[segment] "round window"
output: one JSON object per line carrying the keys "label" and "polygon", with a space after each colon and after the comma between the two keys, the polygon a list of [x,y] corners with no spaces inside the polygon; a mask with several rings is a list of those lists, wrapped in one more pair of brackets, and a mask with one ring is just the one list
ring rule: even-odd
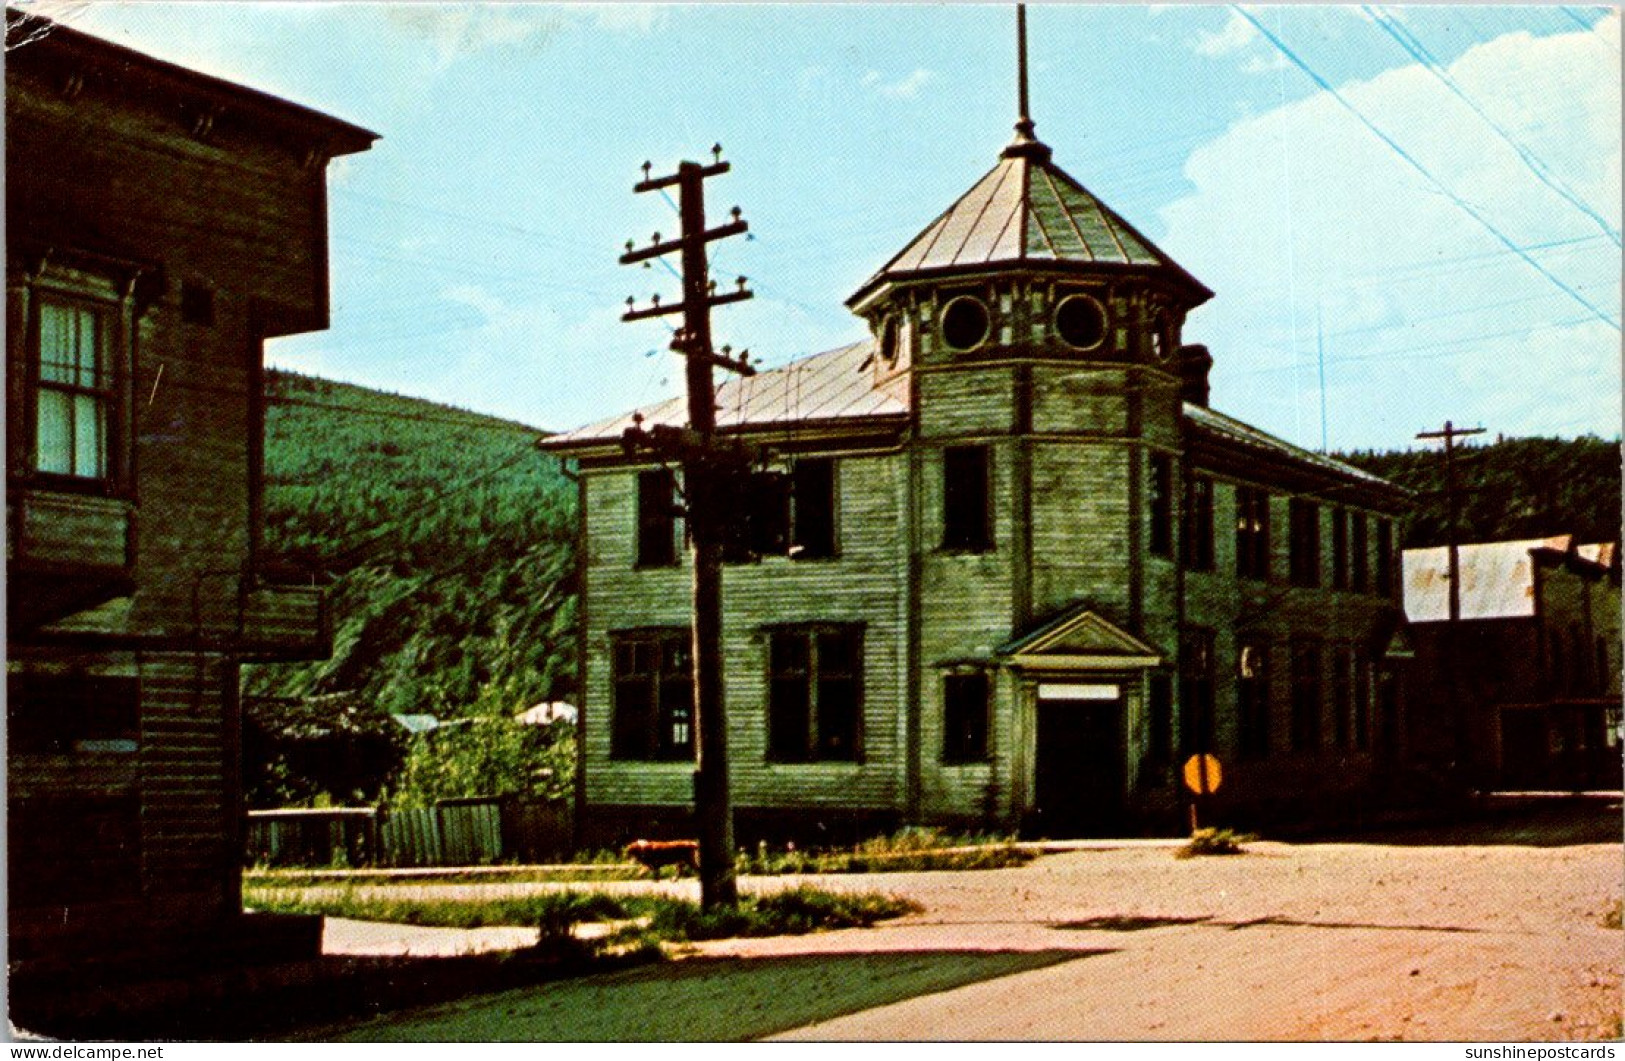
{"label": "round window", "polygon": [[944,342],[952,349],[963,351],[974,349],[985,341],[990,327],[988,308],[979,300],[970,296],[961,296],[949,302],[943,312],[941,319],[941,331]]}
{"label": "round window", "polygon": [[1104,308],[1097,300],[1087,295],[1075,294],[1062,299],[1055,312],[1055,323],[1057,331],[1066,343],[1076,348],[1086,350],[1095,348],[1103,342],[1106,332],[1106,316]]}

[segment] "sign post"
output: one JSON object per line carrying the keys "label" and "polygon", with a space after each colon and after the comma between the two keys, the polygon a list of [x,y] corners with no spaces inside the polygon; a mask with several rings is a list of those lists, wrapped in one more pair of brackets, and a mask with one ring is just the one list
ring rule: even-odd
{"label": "sign post", "polygon": [[1184,765],[1183,780],[1193,794],[1190,810],[1190,827],[1193,835],[1199,827],[1199,809],[1209,795],[1218,789],[1222,780],[1222,772],[1219,760],[1211,754],[1201,753],[1190,757]]}

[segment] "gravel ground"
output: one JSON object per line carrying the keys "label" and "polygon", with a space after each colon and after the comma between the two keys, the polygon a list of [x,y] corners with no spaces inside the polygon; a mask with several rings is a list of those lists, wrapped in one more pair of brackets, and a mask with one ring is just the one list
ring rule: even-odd
{"label": "gravel ground", "polygon": [[[825,888],[892,892],[917,900],[925,912],[866,930],[698,945],[687,959],[660,967],[473,1000],[372,1023],[355,1030],[356,1038],[569,1040],[782,1038],[852,1040],[1390,1040],[1496,1041],[1589,1040],[1619,1037],[1625,934],[1602,926],[1605,912],[1622,901],[1622,845],[1578,842],[1536,831],[1519,839],[1565,846],[1473,845],[1464,833],[1432,847],[1413,835],[1381,843],[1253,844],[1242,857],[1176,860],[1164,846],[1070,851],[1007,870],[749,879],[747,889],[773,889],[813,881]],[[459,886],[423,889],[442,896],[546,886]],[[1616,800],[1586,810],[1608,829],[1620,816]],[[694,881],[660,884],[663,891],[693,895]]]}

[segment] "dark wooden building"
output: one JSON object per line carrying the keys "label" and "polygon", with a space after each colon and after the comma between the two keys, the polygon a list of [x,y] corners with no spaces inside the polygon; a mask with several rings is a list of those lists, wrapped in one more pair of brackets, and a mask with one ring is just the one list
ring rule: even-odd
{"label": "dark wooden building", "polygon": [[1430,704],[1430,728],[1413,736],[1418,752],[1443,762],[1458,761],[1475,784],[1485,788],[1548,789],[1619,788],[1621,777],[1621,600],[1619,551],[1616,543],[1584,545],[1564,535],[1541,539],[1469,544],[1459,547],[1459,622],[1449,623],[1449,560],[1445,546],[1404,552],[1404,604],[1417,657],[1412,679],[1412,699]]}
{"label": "dark wooden building", "polygon": [[[1226,772],[1216,811],[1234,821],[1350,812],[1402,759],[1403,705],[1386,652],[1398,621],[1393,521],[1409,504],[1402,490],[1356,468],[1291,445],[1209,408],[1209,352],[1184,341],[1185,316],[1213,293],[1057,165],[1024,116],[991,170],[857,290],[847,304],[869,330],[865,340],[720,387],[718,424],[769,449],[784,488],[774,528],[741,545],[723,577],[725,675],[733,797],[742,836],[877,829],[908,822],[1025,828],[1050,835],[1130,831],[1183,821],[1178,765],[1194,751],[1217,753]],[[628,414],[553,437],[546,446],[579,466],[585,556],[581,640],[583,819],[590,840],[687,826],[693,738],[689,712],[689,581],[680,521],[671,517],[674,473],[621,450]],[[683,423],[683,401],[639,410],[645,426]]]}
{"label": "dark wooden building", "polygon": [[262,347],[269,338],[325,328],[328,321],[326,166],[331,157],[366,150],[376,135],[312,110],[147,56],[39,18],[8,10],[6,63],[7,249],[7,718],[9,942],[14,974],[125,956],[233,956],[274,942],[242,916],[238,667],[242,661],[317,657],[329,651],[321,592],[271,580],[260,540],[262,465]]}

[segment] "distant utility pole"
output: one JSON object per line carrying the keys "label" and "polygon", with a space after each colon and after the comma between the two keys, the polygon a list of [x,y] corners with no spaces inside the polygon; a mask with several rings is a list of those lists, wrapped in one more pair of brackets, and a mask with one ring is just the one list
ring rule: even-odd
{"label": "distant utility pole", "polygon": [[1457,765],[1466,768],[1471,753],[1466,721],[1459,686],[1457,639],[1461,605],[1457,490],[1454,459],[1456,438],[1485,433],[1483,427],[1458,428],[1448,419],[1441,430],[1418,433],[1415,437],[1420,440],[1444,439],[1446,524],[1445,528],[1448,560],[1448,619],[1444,641],[1446,677]]}
{"label": "distant utility pole", "polygon": [[675,335],[670,347],[686,358],[689,428],[660,425],[646,432],[640,425],[626,430],[623,443],[629,452],[644,449],[681,464],[693,566],[693,700],[696,753],[694,784],[702,907],[737,904],[732,815],[726,748],[727,731],[721,662],[721,570],[724,518],[720,503],[748,466],[749,454],[742,446],[717,444],[712,367],[753,375],[746,353],[735,359],[712,350],[710,307],[752,298],[743,276],[734,291],[718,294],[708,274],[707,243],[748,231],[736,206],[730,222],[708,230],[705,224],[704,179],[730,171],[719,146],[712,147],[713,164],[681,161],[675,174],[651,179],[649,162],[643,165],[645,179],[633,187],[638,194],[678,186],[682,235],[663,242],[657,232],[648,247],[635,251],[631,240],[619,262],[632,265],[675,252],[681,253],[683,299],[680,303],[662,306],[657,295],[649,308],[636,309],[631,298],[622,321],[636,321],[674,313],[683,313],[683,327]]}

